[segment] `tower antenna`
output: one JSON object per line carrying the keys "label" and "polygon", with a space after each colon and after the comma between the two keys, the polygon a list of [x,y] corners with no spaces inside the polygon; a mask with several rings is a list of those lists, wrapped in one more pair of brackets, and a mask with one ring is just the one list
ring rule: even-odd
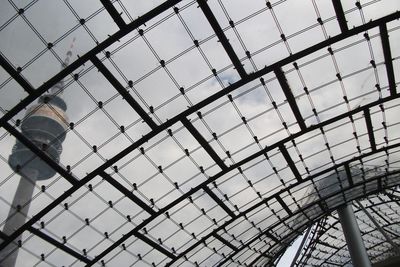
{"label": "tower antenna", "polygon": [[69,63],[73,53],[72,52],[73,49],[75,44],[76,38],[77,37],[73,37],[73,39],[70,45],[69,49],[66,54],[66,56],[62,65],[62,68],[64,68],[69,65]]}
{"label": "tower antenna", "polygon": [[[62,151],[62,144],[65,139],[69,123],[68,117],[66,113],[67,105],[61,96],[65,81],[61,80],[51,88],[49,93],[41,96],[38,100],[38,102],[28,109],[21,124],[21,132],[31,142],[47,154],[55,164],[59,164]],[[29,208],[37,181],[46,180],[52,178],[57,172],[48,163],[39,158],[27,147],[24,144],[17,140],[12,150],[8,160],[9,166],[17,173],[21,175],[9,212],[6,222],[2,230],[4,234],[9,235],[26,223],[26,218],[29,213]],[[1,266],[10,267],[15,267],[19,248],[17,243],[13,242],[6,246],[0,253],[0,258]],[[61,67],[63,69],[68,65],[72,55],[72,49],[74,45],[75,37],[72,42]]]}
{"label": "tower antenna", "polygon": [[[76,37],[73,37],[73,39],[70,45],[69,49],[66,54],[66,56],[62,64],[61,65],[61,70],[62,70],[68,66],[70,62],[71,58],[73,54],[72,51],[74,47],[76,39]],[[61,80],[51,88],[50,89],[50,94],[53,95],[61,95],[63,92],[64,85],[64,81],[63,79]]]}

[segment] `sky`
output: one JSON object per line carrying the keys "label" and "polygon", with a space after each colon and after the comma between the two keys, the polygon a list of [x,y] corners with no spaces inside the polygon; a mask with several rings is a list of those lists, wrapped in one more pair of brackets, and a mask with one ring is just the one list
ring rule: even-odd
{"label": "sky", "polygon": [[[171,9],[140,27],[144,33],[143,37],[135,30],[96,55],[157,124],[162,125],[195,104],[239,81],[240,77],[198,5],[188,0],[178,4],[179,16]],[[60,71],[60,64],[74,39],[72,62],[119,30],[99,1],[11,1],[0,3],[0,52],[15,68],[21,67],[23,76],[36,89]],[[387,80],[379,31],[375,28],[369,31],[370,43],[361,34],[333,44],[334,57],[325,48],[298,60],[299,72],[290,63],[282,67],[307,127],[327,120],[340,114],[388,96]],[[264,1],[214,1],[208,3],[247,72],[255,72],[340,32],[331,1],[272,1],[273,12],[267,9]],[[62,96],[68,106],[67,114],[75,129],[68,130],[60,162],[62,166],[71,166],[74,176],[81,179],[131,144],[152,131],[89,60],[74,72],[79,79],[67,75]],[[231,99],[225,95],[186,117],[228,167],[301,130],[273,72],[263,76],[265,86],[257,79],[231,92]],[[130,191],[137,187],[136,196],[157,211],[222,170],[212,159],[180,121],[169,127],[172,134],[164,130],[142,145],[143,152],[137,148],[105,171]],[[149,216],[99,176],[89,182],[94,189],[90,192],[88,183],[64,201],[71,207],[66,212],[62,204],[39,220],[46,223],[45,232],[58,240],[67,235],[69,247],[77,251],[88,250],[88,257],[93,258]],[[352,124],[347,117],[324,128],[325,134],[318,130],[309,131],[295,138],[296,148],[291,141],[284,144],[303,178],[307,176],[307,168],[312,174],[332,166],[331,155],[339,163],[358,155],[371,150],[363,113],[357,113]],[[271,149],[267,157],[258,157],[242,166],[243,174],[236,170],[223,174],[210,188],[236,215],[259,202],[258,191],[266,198],[295,181],[294,175],[279,149]],[[169,211],[171,218],[160,216],[145,227],[149,236],[157,242],[159,237],[166,248],[181,252],[193,244],[192,232],[199,238],[214,230],[213,218],[221,225],[231,217],[209,196],[201,190],[193,194],[194,202],[185,200]],[[37,237],[25,234],[24,249],[19,253],[18,266],[57,266],[62,262],[69,266],[83,266],[61,251],[51,252],[53,247]],[[246,242],[258,233],[249,221],[256,222],[258,227],[266,229],[278,220],[276,216],[287,216],[278,202],[271,200],[268,207],[258,209],[246,220],[242,218],[227,227],[229,234],[219,231],[220,235],[237,247],[241,243],[232,238],[231,233]],[[3,226],[19,177],[8,167],[7,160],[16,139],[1,128],[0,133],[0,220]],[[399,137],[398,120],[398,103],[396,99],[385,103],[385,111],[376,106],[370,109],[377,147],[385,146],[385,136],[389,145],[396,144]],[[352,28],[393,12],[400,7],[396,0],[361,1],[364,6],[361,13],[351,1],[343,1],[348,27]],[[108,266],[121,266],[121,262],[136,262],[138,253],[145,255],[143,263],[165,265],[165,256],[132,237],[126,241],[128,251],[116,249],[104,258]],[[49,180],[37,182],[28,217],[32,216],[72,186],[58,175]],[[2,117],[28,94],[0,68],[0,113]],[[207,246],[199,245],[200,251],[189,258],[192,263],[198,261],[202,267],[214,264],[232,251],[213,237]],[[127,24],[158,5],[163,1],[118,1],[113,4]],[[305,183],[283,197],[291,209],[296,209],[293,199],[303,199],[311,183]],[[369,158],[368,164],[384,165],[386,159],[395,169],[399,153],[388,156],[381,154],[376,158]],[[391,45],[400,42],[399,21],[388,23]],[[398,46],[391,46],[396,79],[399,68],[398,58],[400,54]],[[284,256],[279,266],[287,266],[294,252]],[[9,121],[12,125],[26,114],[23,110]],[[247,250],[236,259],[247,260],[252,251]],[[257,249],[265,248],[263,242],[253,242]],[[324,22],[323,28],[316,22],[319,15]],[[39,259],[41,252],[46,254],[46,263]],[[24,8],[24,15],[16,15],[19,8]],[[380,94],[375,86],[378,82],[383,89]],[[193,45],[193,40],[199,41],[200,50]],[[235,21],[235,29],[230,28],[229,20]],[[104,232],[112,233],[109,239],[104,238]],[[85,218],[90,219],[90,227],[85,226]],[[80,17],[86,19],[83,27],[79,22]],[[46,47],[48,43],[54,44],[50,52]],[[132,216],[132,223],[127,222],[126,215]],[[287,42],[282,42],[281,33],[285,34]],[[376,69],[369,63],[373,57]],[[251,53],[251,61],[246,56],[246,51]],[[161,66],[161,59],[166,63],[166,69]],[[98,153],[93,153],[93,146],[98,147]],[[344,103],[343,96],[347,96],[349,103]],[[180,91],[181,86],[186,91],[184,96]],[[47,192],[40,192],[43,184]],[[343,80],[336,78],[339,71]],[[212,247],[219,248],[215,255]],[[319,112],[314,116],[313,107]],[[309,95],[303,90],[306,85]]]}

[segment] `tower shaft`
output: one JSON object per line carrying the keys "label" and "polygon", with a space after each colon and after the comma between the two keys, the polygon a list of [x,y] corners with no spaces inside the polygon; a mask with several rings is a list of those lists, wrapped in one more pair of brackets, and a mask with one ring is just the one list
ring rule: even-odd
{"label": "tower shaft", "polygon": [[[31,198],[34,190],[35,186],[36,179],[39,173],[37,170],[33,169],[24,168],[21,172],[20,180],[10,209],[8,215],[6,224],[4,225],[3,232],[4,234],[9,235],[13,233],[17,229],[24,225],[29,210]],[[0,267],[12,267],[16,266],[16,262],[18,254],[18,246],[17,242],[21,239],[20,235],[15,241],[11,243],[0,252]]]}
{"label": "tower shaft", "polygon": [[[60,80],[57,84],[50,88],[49,93],[41,96],[37,103],[28,108],[21,124],[21,131],[24,136],[40,149],[42,149],[55,163],[59,163],[62,150],[62,144],[65,139],[66,132],[68,128],[69,121],[66,114],[67,106],[61,96],[64,88],[64,81]],[[25,224],[35,186],[36,181],[49,179],[55,175],[56,171],[17,139],[8,161],[9,165],[13,170],[21,175],[19,183],[5,224],[3,228],[4,234],[10,235]],[[18,241],[21,239],[21,235],[14,240],[0,252],[0,267],[15,267],[19,249]],[[69,64],[72,53],[69,49],[66,57],[61,67],[62,69]]]}

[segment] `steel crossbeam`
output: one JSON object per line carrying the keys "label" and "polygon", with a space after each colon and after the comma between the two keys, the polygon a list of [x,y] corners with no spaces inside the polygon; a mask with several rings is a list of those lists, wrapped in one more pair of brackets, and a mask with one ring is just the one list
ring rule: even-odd
{"label": "steel crossbeam", "polygon": [[110,1],[111,0],[100,0],[103,5],[114,21],[118,26],[121,29],[125,27],[126,25],[126,24],[114,6]]}
{"label": "steel crossbeam", "polygon": [[[383,33],[386,27],[385,23],[399,18],[399,11],[382,18],[348,30],[303,50],[262,69],[258,72],[243,76],[242,79],[223,90],[194,105],[175,117],[156,127],[152,131],[141,138],[77,182],[69,189],[46,207],[35,215],[23,226],[18,229],[0,244],[0,249],[5,247],[24,231],[29,230],[32,225],[76,191],[88,182],[141,145],[179,121],[184,121],[187,116],[246,84],[274,70],[280,80],[284,79],[279,69],[283,66],[346,38],[376,27],[380,25],[382,36],[387,36]],[[287,142],[304,134],[356,113],[360,112],[367,108],[398,98],[395,87],[391,85],[389,80],[391,93],[390,97],[377,100],[366,105],[322,122],[320,124],[307,127],[303,126],[300,131],[252,155],[229,167],[225,166],[219,173],[189,191],[153,214],[100,254],[86,266],[91,266],[131,236],[135,236],[146,240],[146,237],[141,236],[138,231],[155,218],[199,190],[203,189],[210,183],[225,174],[273,149],[283,145]],[[126,26],[68,66],[35,90],[31,91],[29,95],[2,117],[0,119],[0,126],[12,132],[14,128],[9,125],[8,121],[25,107],[31,103],[59,81],[74,71],[87,61],[92,60],[100,52],[147,21],[167,10],[180,1],[167,1]],[[302,182],[310,180],[314,176],[310,176],[303,180],[293,184],[283,190],[289,190]],[[387,150],[394,146],[389,146],[364,154],[368,155]],[[20,75],[13,72],[13,68],[7,70],[4,62],[0,62],[11,76]],[[160,251],[174,260],[178,258],[166,251]],[[228,221],[227,225],[242,215],[242,213]],[[24,85],[24,81],[16,77],[17,82]],[[391,58],[385,51],[385,63],[387,58]],[[290,87],[285,89],[289,93]],[[254,205],[251,209],[259,206]],[[151,243],[152,246],[157,244]],[[329,167],[325,171],[329,171]],[[274,195],[270,198],[278,196]]]}
{"label": "steel crossbeam", "polygon": [[241,78],[244,78],[247,74],[243,66],[234,50],[217,20],[214,14],[208,5],[206,0],[197,0],[199,6],[203,12],[209,22],[215,33],[229,57],[233,64],[235,68],[239,74]]}

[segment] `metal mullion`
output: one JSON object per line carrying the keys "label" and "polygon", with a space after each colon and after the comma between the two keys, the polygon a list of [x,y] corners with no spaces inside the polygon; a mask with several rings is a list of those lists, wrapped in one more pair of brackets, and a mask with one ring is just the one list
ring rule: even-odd
{"label": "metal mullion", "polygon": [[186,128],[193,136],[199,143],[208,154],[221,169],[223,170],[227,169],[227,167],[223,161],[209,144],[206,140],[198,131],[193,125],[187,118],[183,118],[181,121]]}
{"label": "metal mullion", "polygon": [[235,216],[234,212],[230,210],[220,198],[213,192],[212,191],[208,186],[204,186],[203,189],[222,209],[230,216],[233,218]]}
{"label": "metal mullion", "polygon": [[210,62],[206,56],[203,50],[200,45],[197,47],[199,52],[203,59],[206,63],[211,71],[213,70],[213,68]]}
{"label": "metal mullion", "polygon": [[[178,90],[180,89],[180,88],[179,84],[175,78],[166,66],[163,68],[164,70],[167,74]],[[162,106],[161,105],[165,104],[165,105],[169,103],[173,100],[180,96],[180,94],[178,94],[176,95],[163,103],[164,104],[159,105],[158,108]]]}
{"label": "metal mullion", "polygon": [[151,118],[128,92],[111,72],[107,68],[95,55],[91,60],[93,63],[105,77],[118,92],[125,100],[135,111],[149,126],[153,130],[158,127],[157,125]]}
{"label": "metal mullion", "polygon": [[[275,198],[278,200],[277,196],[279,196],[279,193],[282,193],[280,192],[276,193],[276,194],[269,197],[263,201],[255,205],[246,211],[239,214],[237,217],[241,217],[244,214],[257,207],[261,205],[265,202],[269,200],[267,199]],[[224,223],[224,225],[221,225],[220,227],[221,229],[226,226],[225,225],[230,223],[230,221],[235,221],[233,220],[237,218],[234,218],[229,221]],[[293,187],[293,185],[291,185],[287,187],[285,191],[290,190],[291,187]],[[307,180],[315,176],[320,176],[316,174],[313,175],[307,178]],[[363,157],[367,157],[368,155],[369,154],[373,154],[372,152],[370,153],[366,153]],[[357,184],[365,184],[365,181],[362,181]],[[301,210],[294,212],[294,215],[300,212],[301,212]],[[355,158],[349,161],[355,161],[359,159]],[[257,237],[256,236],[253,240],[253,241],[259,238]],[[318,202],[323,201],[323,199],[320,199]],[[335,194],[335,195],[340,194],[340,192],[336,193]],[[326,199],[331,196],[326,196],[328,197],[323,198]],[[247,243],[249,244],[253,242],[251,241]],[[382,149],[378,149],[382,151],[384,150]],[[337,167],[341,167],[339,166],[335,166],[335,168]],[[322,171],[325,172],[329,170],[327,170]],[[272,226],[274,227],[278,226],[276,225]],[[219,228],[215,230],[215,231],[219,230]],[[376,177],[373,179],[377,179]],[[350,189],[346,189],[344,190],[348,190]],[[281,222],[277,222],[278,224]],[[229,256],[232,257],[233,255]],[[398,144],[399,145],[400,147],[400,144]]]}
{"label": "metal mullion", "polygon": [[57,74],[51,78],[38,88],[30,95],[24,99],[15,106],[6,114],[0,118],[0,126],[3,126],[4,123],[19,112],[26,106],[31,103],[50,88],[69,74],[91,59],[95,55],[99,53],[106,48],[144,23],[152,19],[177,3],[181,0],[170,0],[167,2],[165,2],[156,7],[129,24],[123,29],[117,32],[99,44],[95,47],[62,70]]}
{"label": "metal mullion", "polygon": [[128,85],[129,81],[127,77],[126,76],[115,62],[111,57],[111,53],[109,58],[108,56],[108,59],[113,66],[119,74],[124,80]]}
{"label": "metal mullion", "polygon": [[292,54],[292,52],[288,43],[287,38],[286,38],[282,28],[276,15],[273,9],[272,4],[270,9],[269,7],[269,9],[271,14],[280,33],[280,35],[281,39],[279,42],[279,44],[282,40],[285,45],[287,50],[290,55]]}
{"label": "metal mullion", "polygon": [[[136,232],[135,234],[134,232],[134,236],[142,241],[148,245],[152,247],[152,248],[157,250],[168,257],[172,259],[175,259],[175,255],[174,255],[163,247],[159,245],[144,235],[139,233],[140,232]],[[89,266],[92,265],[91,263]]]}
{"label": "metal mullion", "polygon": [[129,12],[126,8],[124,4],[123,5],[122,1],[117,1],[117,2],[123,11],[131,22],[134,20],[130,13]]}
{"label": "metal mullion", "polygon": [[[49,223],[56,219],[58,215],[65,211],[66,210],[62,210],[52,218],[46,221],[46,223]],[[77,218],[79,220],[83,222],[82,218],[77,215],[72,211],[69,208],[67,211]],[[108,203],[100,196],[93,191],[94,194],[101,200],[106,204]],[[101,234],[102,233],[95,228],[96,227],[91,226],[97,233]],[[115,211],[120,214],[124,219],[125,217],[125,216],[117,210]],[[80,231],[77,231],[77,232],[69,236],[70,238],[74,236]],[[31,231],[32,227],[27,229],[30,231],[34,234],[37,235],[35,231],[35,233]],[[107,209],[106,209],[98,215],[96,216],[99,216],[104,213]],[[77,202],[80,198],[81,200],[85,194],[82,195],[82,196],[77,199]],[[49,197],[51,197],[54,201],[54,199],[50,194]],[[93,188],[97,187],[98,184],[93,187]],[[115,203],[115,204],[119,202],[119,200]],[[72,205],[69,205],[69,207],[72,207]],[[92,221],[97,218],[97,217],[92,220]],[[88,251],[89,252],[91,249],[88,250]],[[89,192],[90,191],[86,192],[89,193]],[[74,203],[75,202],[71,203],[74,204]],[[100,181],[99,184],[101,183]],[[120,198],[121,199],[124,197]],[[63,249],[62,247],[61,249]]]}
{"label": "metal mullion", "polygon": [[22,247],[20,248],[29,254],[33,256],[38,260],[40,261],[36,264],[33,266],[37,266],[37,264],[42,263],[44,262],[50,266],[55,267],[59,267],[45,260],[44,261],[40,258],[41,257],[30,250],[24,247]]}
{"label": "metal mullion", "polygon": [[116,189],[120,192],[126,197],[133,201],[133,202],[144,210],[148,212],[151,216],[155,215],[155,211],[146,204],[139,198],[135,196],[132,192],[127,189],[121,184],[116,180],[113,178],[108,174],[104,172],[100,172],[100,176],[104,179]]}
{"label": "metal mullion", "polygon": [[[10,82],[14,80],[12,76],[9,76],[8,78],[3,81],[0,85],[0,91]],[[7,112],[1,107],[0,106],[0,111],[4,114]],[[1,56],[1,52],[0,54]]]}
{"label": "metal mullion", "polygon": [[[78,79],[77,81],[76,79],[76,82],[82,89],[93,102],[94,104],[95,102],[96,106],[98,106],[98,102],[97,100],[90,92],[82,82]],[[84,118],[89,115],[86,114]],[[90,112],[89,113],[90,115]]]}
{"label": "metal mullion", "polygon": [[[164,196],[168,195],[175,190],[178,190],[183,196],[184,192],[184,191],[178,187],[179,188],[175,188],[176,187],[174,183],[168,175],[163,171],[167,169],[166,167],[161,173],[164,177],[174,188],[171,190],[166,194],[165,194],[161,197],[166,197]],[[151,158],[146,155],[147,158],[153,166],[157,169],[157,165],[155,163]],[[193,203],[192,203],[200,212],[201,210],[197,204]],[[169,168],[172,165],[168,165]],[[162,198],[158,199],[159,200]],[[158,176],[158,173],[157,174]]]}
{"label": "metal mullion", "polygon": [[19,15],[17,11],[15,14],[0,26],[0,32],[4,30],[9,24],[19,17]]}
{"label": "metal mullion", "polygon": [[30,227],[28,230],[32,233],[37,236],[56,247],[57,248],[63,251],[79,260],[84,262],[87,263],[89,262],[89,259],[85,257],[79,253],[72,249],[59,242],[46,234],[40,231],[40,230],[33,227]]}
{"label": "metal mullion", "polygon": [[[244,120],[243,123],[246,127],[248,131],[249,132],[251,137],[254,138],[255,136],[255,135],[251,128],[248,124],[247,120],[243,115],[240,110],[236,103],[233,101],[233,97],[231,102],[232,104],[232,105],[235,109],[236,111],[239,116],[239,118],[243,120],[244,117],[246,120],[246,123]],[[259,148],[262,149],[262,146],[258,143]]]}
{"label": "metal mullion", "polygon": [[[146,158],[154,168],[157,172],[151,176],[145,181],[140,184],[140,186],[145,184],[151,180],[153,179],[160,174],[174,187],[175,187],[174,183],[164,172],[165,168],[164,170],[161,165],[159,166],[146,154],[143,155],[146,157]],[[181,193],[183,193],[182,190],[178,189]],[[161,170],[160,168],[161,166]]]}
{"label": "metal mullion", "polygon": [[[204,118],[204,116],[218,109],[216,108],[211,111],[209,111],[205,114],[202,115],[198,113],[197,114],[199,118],[211,135],[213,135],[213,138],[215,141],[224,152],[226,155],[228,150],[225,147],[219,139],[218,141],[218,137],[215,132],[212,131],[212,130]],[[235,128],[230,128],[232,129],[227,130],[224,134],[229,132],[233,130]],[[234,163],[235,163],[231,156],[230,160]],[[224,105],[229,102],[225,102],[221,105]],[[221,160],[224,161],[227,157]],[[210,143],[213,141],[211,140],[208,142]],[[240,125],[240,124],[236,126],[239,127]],[[223,136],[221,135],[218,136]],[[214,135],[215,133],[215,137]],[[197,118],[196,119],[197,121]]]}
{"label": "metal mullion", "polygon": [[367,216],[374,225],[378,231],[382,234],[387,242],[396,250],[399,255],[400,253],[400,249],[397,244],[396,245],[386,232],[378,223],[375,219],[365,208],[357,199],[356,202],[361,209]]}
{"label": "metal mullion", "polygon": [[222,9],[233,30],[243,49],[245,51],[247,51],[248,50],[244,42],[235,26],[232,20],[229,15],[229,14],[221,0],[218,0],[218,2]]}
{"label": "metal mullion", "polygon": [[[371,27],[377,23],[381,22],[383,20],[387,20],[392,17],[397,17],[398,13],[393,14],[383,18],[382,20],[377,20],[357,28],[349,30],[349,36],[362,29],[366,28]],[[66,197],[77,189],[87,181],[90,181],[95,175],[96,171],[94,171],[83,179],[83,180],[79,182],[80,185],[73,188],[73,190],[69,190],[56,200],[56,202],[61,200]],[[1,122],[3,123],[7,118],[13,116],[13,113],[17,111],[21,107],[26,105],[28,101],[33,101],[35,98],[35,96],[29,97],[24,100],[11,111],[12,112],[7,113],[6,119],[2,118]],[[131,149],[132,149],[132,145],[130,147],[124,150],[107,163],[99,167],[99,169],[103,168],[106,166],[110,166],[114,161],[119,159]],[[30,220],[30,224],[45,214],[50,210],[53,205],[58,203],[51,203],[50,205],[36,215],[34,220]],[[340,35],[340,37],[332,37],[329,42],[323,41],[325,42],[320,43],[318,47],[322,45],[322,44],[326,44],[330,42],[335,42],[341,39],[347,37],[344,35]],[[145,136],[147,137],[140,140],[142,141],[136,143],[136,145],[143,142],[144,139],[153,137],[158,131],[154,131]],[[45,84],[48,85],[52,81],[56,81],[64,74],[60,73],[62,74],[57,75],[52,79]],[[317,47],[313,47],[313,48],[307,49],[302,53],[308,53]],[[165,127],[171,125],[171,121],[170,121],[165,123]],[[75,63],[75,65],[80,65],[79,58]],[[187,112],[184,112],[185,115],[191,112],[190,108]],[[20,234],[21,230],[17,231],[13,234]],[[233,86],[229,88],[232,90],[237,89]],[[285,60],[279,62],[279,64],[284,64]],[[218,98],[218,93],[212,96]],[[3,245],[8,242],[4,242],[0,245]],[[301,53],[295,55],[299,57]],[[266,71],[269,69],[267,68],[262,71]],[[210,97],[209,101],[212,101],[212,98]],[[236,84],[237,87],[240,84]],[[310,127],[311,130],[314,127]],[[46,87],[41,87],[42,89]],[[198,106],[195,107],[198,108]]]}
{"label": "metal mullion", "polygon": [[195,38],[190,29],[185,22],[182,16],[180,14],[178,9],[177,12],[175,12],[178,18],[182,24],[188,34],[192,40],[193,42],[195,39]]}
{"label": "metal mullion", "polygon": [[[142,36],[142,38],[146,44],[149,49],[152,53],[158,62],[160,63],[161,59],[162,60],[159,56],[158,54],[153,47],[144,34],[140,36]],[[160,67],[162,67],[161,65]]]}
{"label": "metal mullion", "polygon": [[0,53],[0,64],[7,73],[24,89],[28,94],[32,94],[34,90],[34,89],[30,83],[23,77],[22,77],[18,71],[14,69],[14,68],[7,60],[3,55],[4,54]]}

